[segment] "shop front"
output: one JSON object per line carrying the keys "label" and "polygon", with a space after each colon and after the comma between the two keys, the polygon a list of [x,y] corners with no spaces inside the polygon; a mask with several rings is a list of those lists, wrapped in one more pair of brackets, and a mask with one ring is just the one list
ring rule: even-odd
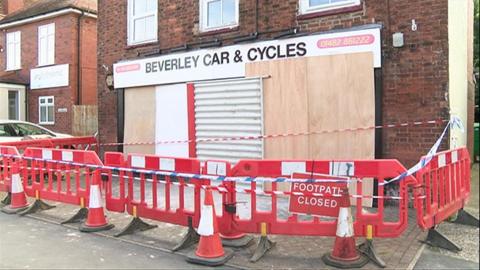
{"label": "shop front", "polygon": [[124,151],[181,157],[196,157],[202,160],[211,159],[220,159],[234,162],[240,159],[371,159],[375,154],[375,133],[373,129],[350,132],[335,132],[342,129],[368,127],[375,126],[376,106],[374,69],[381,69],[381,50],[380,29],[378,25],[371,25],[366,27],[298,37],[204,49],[120,62],[114,64],[114,87],[124,91]]}

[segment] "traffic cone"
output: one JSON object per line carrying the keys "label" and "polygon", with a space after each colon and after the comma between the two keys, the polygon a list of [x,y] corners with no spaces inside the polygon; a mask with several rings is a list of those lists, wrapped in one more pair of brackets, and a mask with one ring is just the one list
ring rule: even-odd
{"label": "traffic cone", "polygon": [[83,232],[94,232],[104,230],[108,230],[114,227],[114,225],[108,223],[104,214],[104,211],[102,203],[102,198],[100,188],[98,181],[98,177],[93,177],[93,180],[90,189],[89,203],[87,220],[79,226],[79,230]]}
{"label": "traffic cone", "polygon": [[339,213],[337,221],[337,228],[333,251],[324,255],[322,258],[323,262],[328,265],[340,268],[358,268],[363,266],[368,263],[368,258],[358,253],[356,247],[354,235],[353,222],[350,205],[350,201],[348,191],[346,188],[341,191],[343,195],[339,203]]}
{"label": "traffic cone", "polygon": [[21,211],[25,209],[29,206],[26,197],[23,187],[22,181],[19,173],[13,173],[11,177],[11,200],[10,205],[5,206],[0,210],[3,212],[9,214],[13,214]]}
{"label": "traffic cone", "polygon": [[187,261],[192,263],[213,266],[217,266],[222,265],[228,261],[233,255],[233,251],[229,249],[224,249],[222,245],[222,241],[219,234],[217,221],[215,212],[212,192],[210,187],[206,187],[204,203],[202,206],[199,225],[197,231],[200,236],[199,243],[195,252],[192,252],[187,255]]}

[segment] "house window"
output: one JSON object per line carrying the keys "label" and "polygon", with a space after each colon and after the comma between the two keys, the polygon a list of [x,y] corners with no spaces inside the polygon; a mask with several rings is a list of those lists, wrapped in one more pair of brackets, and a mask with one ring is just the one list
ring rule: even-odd
{"label": "house window", "polygon": [[158,17],[157,0],[128,0],[128,44],[133,45],[157,41]]}
{"label": "house window", "polygon": [[230,28],[238,26],[239,10],[239,0],[200,0],[200,25],[201,31],[208,31],[220,29],[225,28]]}
{"label": "house window", "polygon": [[20,30],[15,32],[8,33],[6,34],[7,46],[7,53],[6,70],[13,70],[20,69],[21,63],[21,34]]}
{"label": "house window", "polygon": [[39,26],[38,29],[38,66],[50,65],[54,64],[55,60],[55,24],[51,22],[51,24]]}
{"label": "house window", "polygon": [[54,97],[52,96],[42,96],[40,97],[39,98],[39,123],[42,124],[54,124]]}
{"label": "house window", "polygon": [[341,8],[360,5],[360,0],[300,0],[300,14],[304,14],[323,11]]}

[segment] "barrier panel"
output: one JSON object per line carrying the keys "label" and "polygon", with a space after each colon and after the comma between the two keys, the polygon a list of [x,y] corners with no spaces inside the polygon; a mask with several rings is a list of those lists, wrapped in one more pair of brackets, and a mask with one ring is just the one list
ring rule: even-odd
{"label": "barrier panel", "polygon": [[[120,212],[128,211],[131,215],[179,225],[187,226],[189,217],[191,217],[194,225],[198,225],[200,214],[201,185],[206,182],[199,179],[175,176],[176,173],[200,174],[200,163],[197,159],[163,157],[150,155],[136,154],[128,154],[126,161],[121,153],[107,152],[104,159],[106,167],[102,174],[107,177],[106,194],[106,208],[111,211]],[[158,171],[171,172],[171,175],[159,175],[154,173]]]}
{"label": "barrier panel", "polygon": [[9,142],[4,142],[0,143],[0,145],[10,146],[14,146],[21,152],[29,147],[48,148],[67,149],[71,149],[84,150],[93,149],[98,152],[99,147],[98,142],[96,138],[92,136],[86,136],[84,137],[56,138],[40,139],[25,140],[21,141]]}
{"label": "barrier panel", "polygon": [[16,166],[18,171],[18,167],[20,167],[20,163],[21,157],[18,151],[15,147],[11,146],[0,146],[0,154],[2,155],[0,158],[0,191],[10,192],[11,179],[14,168]]}
{"label": "barrier panel", "polygon": [[[298,214],[286,213],[281,213],[278,206],[283,202],[287,201],[292,192],[279,190],[279,183],[288,182],[291,175],[298,172],[344,176],[348,176],[352,183],[356,182],[356,195],[352,195],[355,205],[354,224],[355,236],[367,236],[367,226],[372,225],[374,237],[397,237],[408,227],[408,195],[407,186],[416,183],[415,177],[410,176],[396,183],[399,191],[397,209],[397,219],[390,222],[384,214],[386,197],[365,195],[362,191],[363,182],[375,180],[379,194],[384,194],[384,187],[387,180],[395,177],[407,170],[396,160],[372,160],[336,161],[295,161],[265,160],[241,160],[232,169],[232,177],[251,177],[251,180],[247,178],[248,188],[244,188],[243,192],[249,193],[247,197],[250,208],[250,218],[240,218],[237,214],[232,222],[236,231],[248,233],[261,233],[261,224],[266,222],[269,234],[300,235],[325,236],[335,236],[336,228],[336,219],[318,216],[314,216],[307,220],[302,219]],[[275,177],[277,181],[271,181],[271,190],[262,190],[255,179],[261,177]],[[364,210],[362,206],[362,200],[374,197],[377,201],[377,208],[374,213]],[[269,205],[271,209],[264,210],[265,205]],[[237,186],[237,197],[240,190]]]}
{"label": "barrier panel", "polygon": [[22,175],[24,180],[25,192],[29,196],[77,205],[83,205],[88,204],[89,198],[90,183],[94,177],[100,177],[100,170],[98,170],[103,164],[94,151],[59,149],[33,148],[25,148],[23,155],[24,162],[23,163]]}
{"label": "barrier panel", "polygon": [[465,147],[437,153],[427,165],[416,173],[417,184],[414,191],[415,206],[417,209],[417,223],[423,229],[428,229],[432,228],[448,218],[464,207],[468,200],[470,193],[470,155]]}

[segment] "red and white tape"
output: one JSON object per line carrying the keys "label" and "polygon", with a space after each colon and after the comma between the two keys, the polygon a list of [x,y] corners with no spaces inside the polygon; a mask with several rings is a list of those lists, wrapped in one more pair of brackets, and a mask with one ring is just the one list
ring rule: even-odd
{"label": "red and white tape", "polygon": [[204,142],[220,142],[225,141],[248,140],[255,140],[275,138],[284,137],[313,135],[333,133],[346,132],[360,131],[376,129],[383,129],[404,127],[437,124],[449,122],[449,120],[441,119],[436,120],[407,122],[394,124],[381,125],[364,127],[351,128],[328,130],[292,133],[276,134],[269,135],[249,136],[225,137],[202,139],[180,140],[163,141],[137,142],[107,143],[100,143],[100,146],[107,146],[130,145],[145,145],[168,144],[177,144],[188,143],[197,142],[195,143]]}

